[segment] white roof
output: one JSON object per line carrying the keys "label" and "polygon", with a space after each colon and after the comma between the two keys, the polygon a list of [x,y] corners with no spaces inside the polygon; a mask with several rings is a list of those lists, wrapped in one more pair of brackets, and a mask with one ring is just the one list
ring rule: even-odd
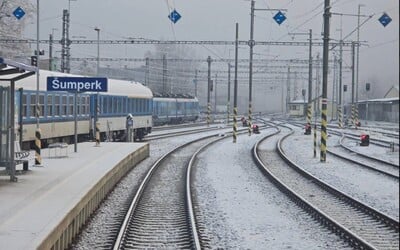
{"label": "white roof", "polygon": [[[148,98],[152,98],[152,93],[150,89],[140,83],[131,81],[120,80],[112,79],[108,79],[108,92],[100,92],[100,94],[119,95],[133,97]],[[39,75],[39,90],[43,91],[47,91],[47,76],[58,77],[87,77],[87,76],[64,73],[44,70],[40,70]],[[15,82],[16,88],[21,88],[29,90],[36,90],[37,87],[36,74],[33,75]],[[10,79],[16,75],[9,75],[6,79]],[[3,82],[2,85],[9,85]]]}

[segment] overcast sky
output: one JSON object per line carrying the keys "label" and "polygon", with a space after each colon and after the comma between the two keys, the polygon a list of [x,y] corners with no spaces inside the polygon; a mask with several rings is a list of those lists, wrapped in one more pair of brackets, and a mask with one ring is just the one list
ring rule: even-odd
{"label": "overcast sky", "polygon": [[[97,39],[96,27],[100,28],[100,39],[120,40],[128,37],[171,40],[220,40],[233,41],[235,37],[235,22],[239,23],[239,40],[248,40],[250,32],[250,1],[246,0],[82,0],[71,1],[64,0],[40,0],[40,39],[48,39],[49,34],[53,32],[56,40],[61,38],[62,12],[70,3],[71,21],[70,39]],[[399,84],[399,0],[331,0],[332,13],[357,14],[359,4],[362,4],[361,15],[374,15],[360,28],[360,40],[367,43],[360,48],[360,83],[372,82],[372,87],[376,85],[390,86]],[[289,32],[305,33],[312,28],[314,40],[322,42],[323,14],[324,0],[256,0],[255,7],[261,9],[285,9],[286,21],[279,26],[272,18],[276,11],[255,11],[254,37],[256,41],[307,41],[308,35],[289,36]],[[287,59],[295,58],[308,59],[308,47],[268,46],[255,46],[256,58]],[[342,26],[342,36],[349,40],[357,40],[356,31],[350,37],[345,37],[357,27],[357,17],[332,15],[331,19],[330,38],[340,40],[340,30]],[[138,45],[116,45],[106,48],[102,47],[101,56],[106,57],[136,57],[143,58],[143,51],[151,49],[150,45],[142,45],[138,51]],[[193,48],[200,49],[200,57],[205,58],[210,55],[214,58],[233,58],[233,46],[206,46],[194,45]],[[96,46],[71,47],[72,57],[96,57]],[[175,25],[168,19],[168,15],[174,8],[183,16]],[[394,20],[384,28],[378,21],[379,17],[385,12]],[[36,39],[36,23],[25,31],[28,38]],[[349,46],[344,53],[344,66],[350,66],[351,62]],[[248,59],[248,46],[243,46],[239,56]],[[313,47],[315,57],[318,52],[322,55],[322,48]],[[368,17],[361,17],[359,22],[363,23]]]}

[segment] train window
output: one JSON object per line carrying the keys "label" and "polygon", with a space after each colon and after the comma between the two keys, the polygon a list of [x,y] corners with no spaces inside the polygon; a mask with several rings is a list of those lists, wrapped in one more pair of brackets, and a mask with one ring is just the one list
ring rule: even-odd
{"label": "train window", "polygon": [[106,113],[108,112],[108,108],[107,110],[109,103],[108,105],[109,101],[109,98],[107,97],[102,97],[103,102],[101,110],[102,113]]}
{"label": "train window", "polygon": [[53,116],[53,96],[52,94],[48,94],[47,97],[47,117],[49,117]]}
{"label": "train window", "polygon": [[31,93],[30,98],[29,114],[31,117],[35,117],[36,113],[35,111],[36,99],[36,95],[32,94]]}
{"label": "train window", "polygon": [[73,97],[72,95],[68,97],[69,102],[68,103],[68,111],[67,115],[74,115],[74,95]]}
{"label": "train window", "polygon": [[78,111],[80,116],[82,116],[86,115],[85,111],[86,103],[86,96],[80,96],[78,100],[78,108],[79,106]]}
{"label": "train window", "polygon": [[87,115],[88,113],[88,109],[89,111],[88,106],[89,102],[88,101],[89,97],[87,96],[83,96],[81,100],[82,100],[81,109],[81,114],[83,115]]}
{"label": "train window", "polygon": [[59,95],[55,95],[54,98],[54,116],[60,116],[60,97]]}
{"label": "train window", "polygon": [[23,94],[22,99],[22,115],[23,117],[27,117],[27,94]]}
{"label": "train window", "polygon": [[127,101],[127,113],[132,113],[132,99],[128,98]]}
{"label": "train window", "polygon": [[112,99],[111,105],[112,104],[111,108],[110,113],[115,113],[117,108],[117,99],[115,97],[111,97]]}
{"label": "train window", "polygon": [[122,97],[118,97],[116,98],[117,100],[117,113],[122,113],[123,102],[123,98]]}
{"label": "train window", "polygon": [[66,95],[62,95],[61,98],[61,113],[62,117],[64,114],[64,117],[67,113],[67,97]]}
{"label": "train window", "polygon": [[112,102],[112,97],[105,97],[105,111],[104,109],[103,113],[110,113],[111,111],[112,105],[111,100]]}
{"label": "train window", "polygon": [[125,111],[127,111],[126,107],[127,103],[127,101],[126,97],[123,97],[122,100],[122,113],[126,114],[127,112]]}
{"label": "train window", "polygon": [[45,112],[44,106],[45,102],[45,98],[44,94],[40,94],[39,97],[39,113],[40,111],[39,115],[42,116],[46,115],[45,114],[44,112]]}

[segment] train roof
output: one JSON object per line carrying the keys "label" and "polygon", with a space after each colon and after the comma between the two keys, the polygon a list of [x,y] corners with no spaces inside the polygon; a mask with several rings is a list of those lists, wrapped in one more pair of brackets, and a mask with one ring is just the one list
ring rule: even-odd
{"label": "train roof", "polygon": [[[153,96],[152,91],[147,87],[138,82],[122,80],[112,79],[108,78],[108,92],[99,92],[99,94],[119,95],[140,98],[152,98]],[[40,70],[39,77],[39,91],[47,91],[47,76],[58,77],[86,77],[86,76],[70,74],[66,73],[44,70]],[[28,90],[36,90],[36,74],[30,76],[15,82],[16,88],[22,88]]]}

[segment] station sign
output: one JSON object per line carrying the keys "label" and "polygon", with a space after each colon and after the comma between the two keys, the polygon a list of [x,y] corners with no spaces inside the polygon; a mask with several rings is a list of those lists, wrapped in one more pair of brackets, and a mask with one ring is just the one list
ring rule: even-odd
{"label": "station sign", "polygon": [[47,77],[47,91],[61,91],[82,92],[108,92],[108,79],[103,77]]}

